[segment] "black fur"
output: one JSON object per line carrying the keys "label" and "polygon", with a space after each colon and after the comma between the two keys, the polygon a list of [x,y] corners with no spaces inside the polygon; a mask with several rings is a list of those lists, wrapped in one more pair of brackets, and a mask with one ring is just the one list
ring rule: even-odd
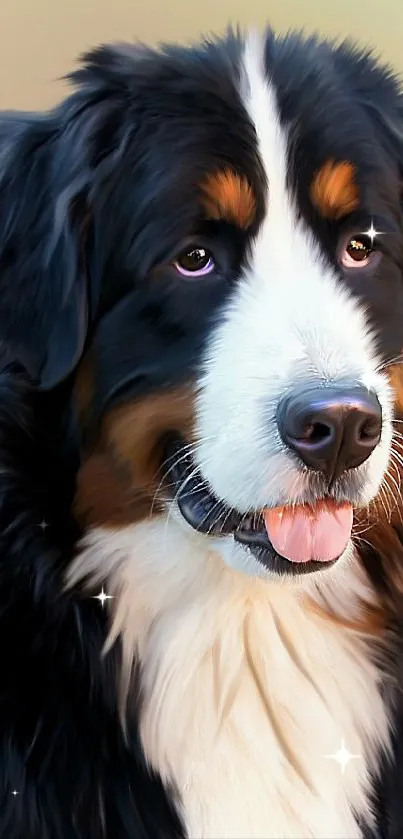
{"label": "black fur", "polygon": [[[102,48],[87,56],[73,80],[78,89],[55,110],[47,115],[3,115],[0,119],[0,335],[5,348],[0,383],[0,839],[171,839],[184,837],[172,790],[167,790],[145,765],[133,713],[125,740],[119,721],[116,694],[117,650],[102,657],[107,618],[98,601],[64,591],[63,575],[80,533],[70,513],[80,450],[72,399],[74,370],[85,349],[90,347],[97,376],[93,422],[123,394],[142,395],[184,380],[198,365],[206,333],[228,295],[245,258],[248,235],[227,225],[202,223],[194,189],[202,176],[223,163],[247,174],[257,197],[257,224],[264,208],[264,191],[253,131],[237,95],[239,39],[231,34],[226,40],[191,49],[170,48],[160,54],[134,47]],[[268,34],[266,61],[278,89],[281,114],[296,130],[289,176],[297,169],[300,206],[307,219],[315,222],[330,259],[334,257],[335,230],[319,221],[306,195],[313,169],[336,150],[354,161],[367,186],[368,217],[376,209],[393,230],[382,292],[364,290],[376,325],[389,327],[381,333],[384,356],[392,359],[403,347],[402,220],[398,185],[403,163],[402,103],[396,82],[364,56],[293,38],[277,41]],[[395,764],[384,770],[378,805],[377,839],[399,839],[403,830],[401,729],[397,729]],[[170,265],[181,244],[197,233],[222,254],[215,277],[203,285],[177,282]]]}
{"label": "black fur", "polygon": [[[9,364],[0,377],[0,446],[2,466],[0,480],[1,562],[0,591],[0,652],[3,674],[0,681],[0,837],[11,839],[95,839],[108,836],[118,839],[182,837],[179,821],[160,783],[144,765],[133,720],[126,743],[117,719],[114,654],[103,659],[102,646],[106,632],[104,611],[96,599],[81,600],[63,592],[63,570],[72,554],[76,533],[69,515],[75,458],[70,449],[68,428],[54,426],[54,416],[61,416],[60,403],[64,404],[65,394],[38,398],[23,373]],[[44,531],[41,522],[52,522]]]}

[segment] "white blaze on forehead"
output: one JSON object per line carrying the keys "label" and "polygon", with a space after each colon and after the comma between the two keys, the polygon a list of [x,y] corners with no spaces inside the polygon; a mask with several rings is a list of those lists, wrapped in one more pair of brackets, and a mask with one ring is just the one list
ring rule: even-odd
{"label": "white blaze on forehead", "polygon": [[270,215],[275,221],[278,232],[284,234],[292,221],[290,214],[291,209],[286,187],[287,165],[287,141],[286,134],[280,123],[276,93],[273,85],[268,83],[265,70],[264,53],[264,43],[258,34],[254,33],[247,38],[243,59],[241,91],[246,109],[256,132],[259,154],[270,188]]}
{"label": "white blaze on forehead", "polygon": [[287,182],[287,130],[281,123],[275,89],[265,70],[262,40],[252,35],[245,44],[241,88],[244,105],[255,129],[257,150],[266,174],[267,188],[265,217],[249,251],[247,267],[234,289],[233,296],[221,323],[211,337],[207,350],[198,406],[198,429],[200,440],[197,457],[201,469],[217,496],[241,511],[305,500],[306,479],[281,442],[276,423],[276,411],[279,401],[286,392],[305,384],[361,385],[376,392],[383,410],[384,428],[381,444],[357,473],[362,500],[368,500],[377,490],[387,464],[391,431],[389,392],[384,380],[376,371],[378,365],[363,309],[353,299],[322,252],[319,240],[299,216],[296,201]]}
{"label": "white blaze on forehead", "polygon": [[[251,249],[250,262],[256,288],[259,280],[263,281],[277,309],[287,302],[284,313],[292,326],[293,319],[292,308],[301,316],[294,320],[298,333],[301,327],[308,328],[311,320],[318,341],[321,321],[327,329],[329,303],[333,305],[333,319],[343,315],[355,316],[355,328],[367,333],[362,317],[357,315],[357,310],[337,283],[333,272],[326,263],[318,242],[313,234],[298,216],[296,202],[287,183],[288,157],[288,129],[281,124],[276,92],[274,85],[267,76],[264,60],[264,43],[258,34],[253,34],[247,39],[244,52],[241,91],[246,109],[255,129],[258,151],[267,179],[266,216]],[[323,376],[343,375],[342,369],[323,370]],[[309,340],[304,343],[309,353]],[[333,342],[328,341],[330,353]],[[345,375],[351,371],[346,368]]]}

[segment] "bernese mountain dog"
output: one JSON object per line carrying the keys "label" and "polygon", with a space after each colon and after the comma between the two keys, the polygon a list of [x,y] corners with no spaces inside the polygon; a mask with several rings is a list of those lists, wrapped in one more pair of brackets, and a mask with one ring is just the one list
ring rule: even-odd
{"label": "bernese mountain dog", "polygon": [[0,839],[401,839],[403,831],[403,505],[401,487],[403,468],[403,95],[392,72],[356,47],[297,36],[231,32],[191,47],[103,46],[87,54],[71,77],[74,89],[58,107],[45,114],[2,113],[0,122]]}

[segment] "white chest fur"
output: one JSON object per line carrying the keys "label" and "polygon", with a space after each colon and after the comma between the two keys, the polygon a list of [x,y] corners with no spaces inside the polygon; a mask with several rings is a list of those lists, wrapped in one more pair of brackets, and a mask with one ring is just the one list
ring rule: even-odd
{"label": "white chest fur", "polygon": [[[352,811],[370,820],[368,769],[379,747],[388,745],[388,720],[379,692],[379,673],[371,661],[366,644],[354,634],[307,612],[298,590],[279,583],[252,579],[227,568],[217,553],[206,550],[205,540],[185,534],[175,521],[146,523],[117,532],[94,530],[71,570],[72,581],[88,574],[98,581],[108,579],[108,593],[114,594],[112,636],[121,635],[124,653],[123,683],[127,685],[133,654],[140,655],[144,696],[141,732],[146,757],[165,779],[176,784],[182,800],[183,815],[190,839],[306,839],[354,839],[361,835]],[[327,596],[343,604],[344,615],[353,611],[364,582],[353,563],[332,579]],[[343,743],[355,756],[344,769],[332,758]]]}

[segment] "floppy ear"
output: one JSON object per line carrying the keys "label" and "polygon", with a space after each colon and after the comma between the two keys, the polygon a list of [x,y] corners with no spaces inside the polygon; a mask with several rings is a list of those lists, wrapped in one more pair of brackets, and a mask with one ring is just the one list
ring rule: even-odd
{"label": "floppy ear", "polygon": [[6,344],[9,355],[22,364],[39,387],[48,389],[63,381],[75,367],[81,355],[101,294],[101,270],[109,254],[114,252],[121,239],[118,224],[125,230],[128,222],[121,215],[122,202],[113,199],[120,184],[126,183],[122,174],[122,161],[128,146],[132,156],[136,145],[136,127],[141,114],[140,89],[148,90],[148,67],[154,68],[154,62],[145,60],[155,54],[145,48],[117,45],[99,48],[82,57],[80,68],[68,77],[76,89],[56,110],[45,114],[0,114],[0,341]]}
{"label": "floppy ear", "polygon": [[[21,362],[36,384],[48,390],[70,374],[82,353],[88,325],[88,289],[85,219],[87,211],[85,195],[88,179],[84,161],[80,161],[80,148],[76,145],[69,154],[59,126],[60,114],[42,116],[5,114],[0,117],[0,338],[16,361]],[[72,154],[76,155],[74,170],[71,163]]]}

